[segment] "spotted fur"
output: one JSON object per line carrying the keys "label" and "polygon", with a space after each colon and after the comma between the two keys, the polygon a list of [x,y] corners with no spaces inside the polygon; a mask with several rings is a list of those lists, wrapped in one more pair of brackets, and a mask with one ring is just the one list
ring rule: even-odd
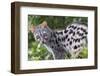
{"label": "spotted fur", "polygon": [[85,46],[88,46],[86,45],[87,43],[87,38],[88,30],[87,26],[83,25],[85,24],[73,23],[69,25],[65,29],[61,30],[53,30],[48,27],[46,22],[41,23],[43,24],[38,25],[35,29],[33,35],[34,33],[35,40],[41,43],[47,48],[50,53],[52,53],[54,59],[64,59],[65,57],[65,53],[68,53],[72,56],[69,58],[76,58]]}

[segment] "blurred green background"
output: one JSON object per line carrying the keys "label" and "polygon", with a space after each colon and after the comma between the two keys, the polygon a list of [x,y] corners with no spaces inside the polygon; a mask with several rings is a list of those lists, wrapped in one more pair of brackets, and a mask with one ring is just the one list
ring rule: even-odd
{"label": "blurred green background", "polygon": [[[39,25],[40,24],[44,21],[47,21],[48,25],[51,29],[62,29],[68,26],[68,24],[71,24],[72,22],[76,22],[84,24],[87,26],[88,20],[88,18],[86,17],[79,17],[65,16],[42,16],[32,15],[28,15],[28,29],[31,25],[32,27],[31,23],[32,24],[35,26]],[[33,35],[32,32],[29,31],[28,34],[28,59],[29,61],[34,60],[51,60],[54,58],[52,56],[43,45],[41,46],[39,46],[41,47],[37,49],[38,44],[35,40]],[[86,48],[84,48],[82,52],[79,54],[78,58],[87,58],[88,56],[88,49]],[[68,59],[67,55],[65,58],[66,59]]]}

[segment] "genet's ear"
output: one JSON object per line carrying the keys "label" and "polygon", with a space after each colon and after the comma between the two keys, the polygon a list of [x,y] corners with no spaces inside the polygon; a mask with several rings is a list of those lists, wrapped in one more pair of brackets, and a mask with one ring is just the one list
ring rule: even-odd
{"label": "genet's ear", "polygon": [[30,30],[33,34],[35,30],[35,26],[33,24],[29,27],[29,32]]}
{"label": "genet's ear", "polygon": [[48,26],[46,21],[44,21],[39,25],[43,28],[44,28]]}

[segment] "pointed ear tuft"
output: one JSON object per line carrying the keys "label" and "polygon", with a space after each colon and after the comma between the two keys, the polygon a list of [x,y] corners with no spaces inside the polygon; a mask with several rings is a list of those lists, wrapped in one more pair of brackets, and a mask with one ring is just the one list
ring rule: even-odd
{"label": "pointed ear tuft", "polygon": [[30,30],[33,34],[35,30],[35,26],[33,24],[29,27],[29,32]]}
{"label": "pointed ear tuft", "polygon": [[42,29],[43,28],[47,27],[47,22],[45,21],[44,20],[41,24]]}

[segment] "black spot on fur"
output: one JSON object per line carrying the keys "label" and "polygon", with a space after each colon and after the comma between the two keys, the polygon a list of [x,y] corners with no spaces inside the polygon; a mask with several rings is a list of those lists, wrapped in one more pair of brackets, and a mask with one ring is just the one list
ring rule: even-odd
{"label": "black spot on fur", "polygon": [[88,32],[85,32],[85,34],[88,34]]}
{"label": "black spot on fur", "polygon": [[73,37],[75,34],[75,32],[73,32]]}
{"label": "black spot on fur", "polygon": [[50,40],[49,42],[54,42],[54,40]]}
{"label": "black spot on fur", "polygon": [[74,26],[73,29],[76,29],[78,27]]}
{"label": "black spot on fur", "polygon": [[63,46],[66,47],[65,43]]}
{"label": "black spot on fur", "polygon": [[68,36],[68,35],[66,35],[65,37],[67,40]]}
{"label": "black spot on fur", "polygon": [[70,26],[67,28],[72,28],[74,26]]}
{"label": "black spot on fur", "polygon": [[83,36],[84,34],[79,32],[78,30],[77,33],[79,36]]}
{"label": "black spot on fur", "polygon": [[78,26],[77,30],[81,29],[79,28]]}
{"label": "black spot on fur", "polygon": [[51,40],[51,42],[54,42],[56,40]]}
{"label": "black spot on fur", "polygon": [[69,37],[67,41],[70,41]]}
{"label": "black spot on fur", "polygon": [[54,37],[56,38],[56,35],[54,33],[53,36]]}
{"label": "black spot on fur", "polygon": [[72,40],[75,38],[71,37]]}
{"label": "black spot on fur", "polygon": [[69,31],[65,29],[64,32],[65,33],[67,33]]}
{"label": "black spot on fur", "polygon": [[73,33],[73,30],[70,30],[69,34]]}
{"label": "black spot on fur", "polygon": [[57,32],[55,33],[59,35],[63,35],[63,34],[62,30],[61,32]]}
{"label": "black spot on fur", "polygon": [[59,33],[63,35],[63,32],[61,32]]}
{"label": "black spot on fur", "polygon": [[84,30],[82,27],[81,30]]}
{"label": "black spot on fur", "polygon": [[58,44],[57,46],[59,47],[61,45]]}
{"label": "black spot on fur", "polygon": [[80,36],[83,36],[83,33],[81,33]]}
{"label": "black spot on fur", "polygon": [[72,45],[72,41],[71,40],[69,44]]}
{"label": "black spot on fur", "polygon": [[59,39],[58,37],[58,41],[61,41],[60,37]]}
{"label": "black spot on fur", "polygon": [[77,49],[77,46],[75,44],[74,49]]}
{"label": "black spot on fur", "polygon": [[80,39],[78,39],[78,42],[80,42]]}
{"label": "black spot on fur", "polygon": [[80,46],[81,45],[78,45],[78,49]]}
{"label": "black spot on fur", "polygon": [[74,39],[75,42],[80,42],[80,39]]}
{"label": "black spot on fur", "polygon": [[80,39],[85,39],[87,37],[85,36],[84,36]]}
{"label": "black spot on fur", "polygon": [[75,42],[77,42],[77,39],[74,39]]}
{"label": "black spot on fur", "polygon": [[57,39],[56,41],[55,41],[57,45],[58,43]]}
{"label": "black spot on fur", "polygon": [[55,48],[53,46],[50,47]]}
{"label": "black spot on fur", "polygon": [[81,28],[81,29],[84,33],[86,30],[87,29]]}
{"label": "black spot on fur", "polygon": [[65,37],[62,37],[62,41],[65,41]]}
{"label": "black spot on fur", "polygon": [[77,30],[77,34],[80,34],[79,30],[78,32]]}
{"label": "black spot on fur", "polygon": [[85,29],[81,28],[82,31],[86,33],[84,34],[87,34],[87,31]]}

